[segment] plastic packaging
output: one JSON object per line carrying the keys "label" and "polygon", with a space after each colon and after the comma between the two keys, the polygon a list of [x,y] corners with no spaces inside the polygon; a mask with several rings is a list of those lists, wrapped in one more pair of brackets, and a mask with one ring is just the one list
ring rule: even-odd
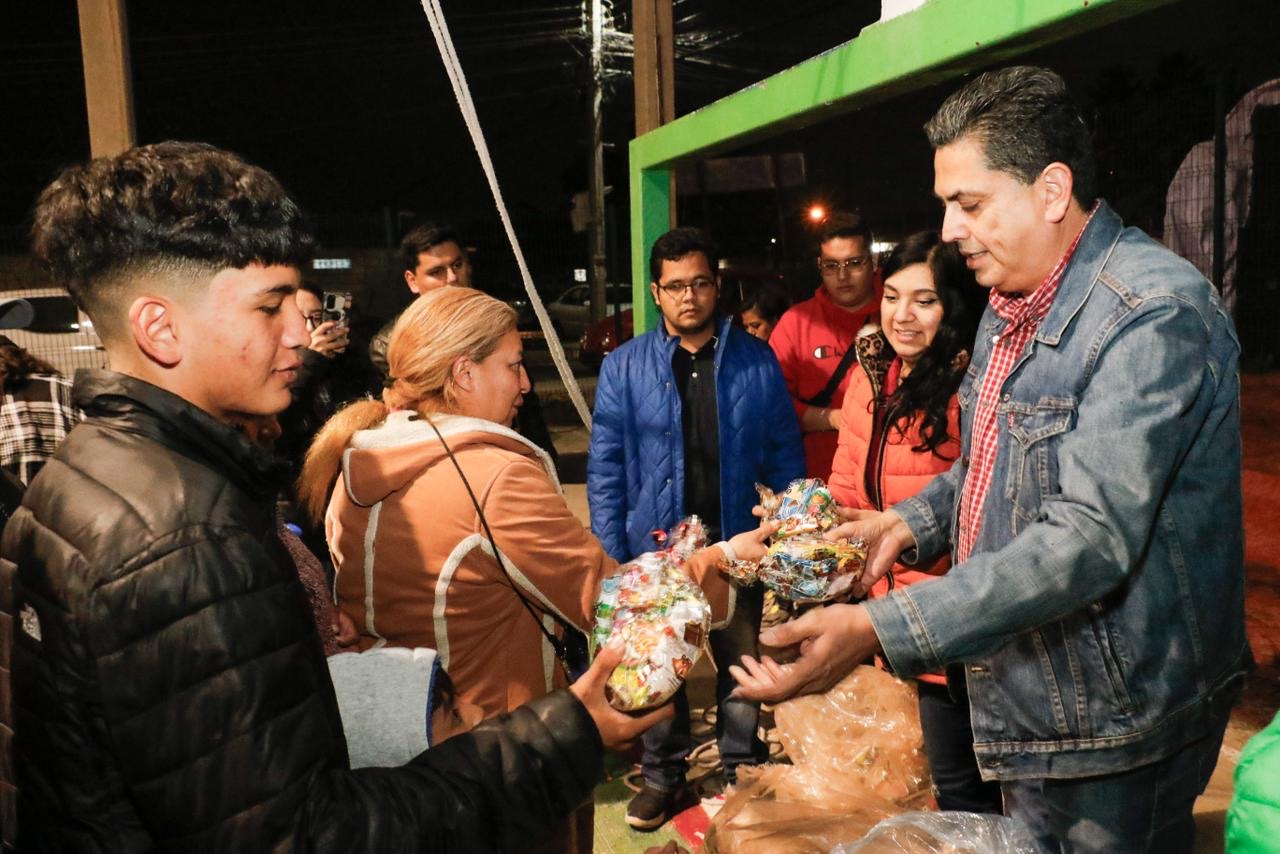
{"label": "plastic packaging", "polygon": [[827,541],[822,534],[840,522],[834,499],[820,478],[793,480],[784,492],[776,494],[763,485],[756,485],[765,519],[782,522],[766,556],[759,564],[742,560],[721,562],[720,569],[741,584],[761,582],[779,597],[795,603],[812,603],[828,601],[846,592],[855,580],[861,577],[866,555],[865,543],[859,540]]}
{"label": "plastic packaging", "polygon": [[910,812],[888,818],[878,824],[861,840],[832,848],[832,854],[1036,854],[1038,848],[1025,826],[1009,817],[962,812]]}
{"label": "plastic packaging", "polygon": [[595,650],[619,635],[625,643],[623,658],[605,685],[610,704],[621,711],[633,711],[659,705],[674,695],[697,660],[710,627],[711,607],[703,592],[682,568],[686,559],[705,544],[706,532],[697,516],[686,519],[673,528],[663,550],[643,554],[620,568],[620,572],[603,580],[591,639]]}
{"label": "plastic packaging", "polygon": [[778,705],[774,710],[779,736],[794,764],[738,768],[739,785],[713,820],[707,838],[709,850],[729,854],[772,854],[776,852],[829,852],[836,844],[858,840],[885,818],[913,808],[929,798],[930,786],[920,730],[915,688],[878,669],[862,665],[825,694],[798,697]]}

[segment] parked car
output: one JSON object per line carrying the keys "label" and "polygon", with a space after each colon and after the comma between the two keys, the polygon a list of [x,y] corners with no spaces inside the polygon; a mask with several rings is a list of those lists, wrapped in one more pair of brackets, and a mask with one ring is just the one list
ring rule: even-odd
{"label": "parked car", "polygon": [[[556,330],[563,339],[575,340],[581,336],[590,324],[590,285],[580,284],[570,288],[547,304],[546,308]],[[630,309],[632,296],[630,285],[610,284],[606,290],[607,299],[606,314],[611,315],[616,304],[620,303],[623,310]]]}
{"label": "parked car", "polygon": [[3,293],[4,298],[26,298],[34,311],[34,316],[27,328],[6,330],[5,335],[16,344],[52,365],[65,377],[72,378],[77,368],[100,368],[106,365],[105,350],[89,318],[79,311],[67,291],[54,287],[24,289]]}
{"label": "parked car", "polygon": [[[581,339],[579,353],[579,362],[592,367],[598,367],[605,356],[622,344],[634,337],[634,318],[632,309],[626,308],[618,317],[618,321],[612,316],[607,317],[587,328]],[[621,335],[617,334],[619,322],[621,326]]]}

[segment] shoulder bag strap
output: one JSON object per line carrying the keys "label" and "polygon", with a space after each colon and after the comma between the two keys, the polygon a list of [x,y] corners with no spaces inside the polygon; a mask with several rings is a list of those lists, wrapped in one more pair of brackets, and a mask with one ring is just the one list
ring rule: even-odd
{"label": "shoulder bag strap", "polygon": [[[438,437],[447,455],[457,471],[478,515],[479,519],[492,548],[495,560],[511,587],[554,651],[556,657],[572,682],[566,649],[564,642],[547,629],[534,606],[519,588],[506,566],[481,506],[457,459],[432,419],[422,415]],[[578,631],[575,626],[567,626],[556,614],[550,613],[551,618],[568,630]]]}
{"label": "shoulder bag strap", "polygon": [[810,406],[821,407],[828,407],[836,390],[848,372],[850,367],[856,358],[857,350],[855,342],[851,342],[848,348],[829,379],[825,387],[815,395],[807,399],[801,399],[802,402]]}

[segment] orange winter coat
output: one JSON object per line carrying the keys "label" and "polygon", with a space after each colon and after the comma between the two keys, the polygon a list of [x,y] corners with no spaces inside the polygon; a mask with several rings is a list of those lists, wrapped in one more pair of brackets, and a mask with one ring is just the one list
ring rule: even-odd
{"label": "orange winter coat", "polygon": [[[901,423],[902,433],[893,425],[887,427],[877,448],[872,449],[875,408],[884,404],[880,389],[887,364],[864,358],[860,347],[859,370],[853,370],[842,410],[843,425],[840,431],[829,488],[840,505],[860,509],[884,510],[918,493],[936,476],[948,470],[960,454],[958,397],[952,396],[948,408],[948,431],[952,438],[938,448],[937,453],[921,453],[912,449],[921,442],[919,423]],[[914,584],[945,573],[950,567],[949,557],[943,556],[923,570],[895,562],[892,572],[896,584]],[[872,451],[881,454],[878,478],[869,491],[865,476]],[[889,590],[889,578],[883,578],[868,592],[871,597],[883,597]],[[942,677],[931,674],[921,678],[936,681]]]}
{"label": "orange winter coat", "polygon": [[[463,699],[478,704],[487,716],[507,712],[566,683],[550,646],[500,570],[461,478],[429,424],[410,412],[394,412],[380,426],[356,433],[343,457],[341,474],[326,513],[326,534],[337,571],[337,601],[361,630],[360,650],[380,645],[435,648]],[[560,633],[550,613],[587,632],[590,628],[601,581],[618,567],[568,508],[548,456],[517,433],[486,420],[443,415],[434,417],[480,502],[509,572],[549,629]],[[717,624],[726,620],[733,606],[732,588],[714,567],[722,553],[711,547],[690,560],[686,567],[708,594]]]}

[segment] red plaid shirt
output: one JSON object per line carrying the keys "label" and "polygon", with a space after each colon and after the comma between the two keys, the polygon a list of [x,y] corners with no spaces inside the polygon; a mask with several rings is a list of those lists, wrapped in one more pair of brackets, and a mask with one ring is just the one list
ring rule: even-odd
{"label": "red plaid shirt", "polygon": [[1049,311],[1066,269],[1093,214],[1091,210],[1089,217],[1062,258],[1044,282],[1030,295],[1023,297],[1007,297],[992,289],[989,298],[992,310],[1008,323],[993,342],[991,354],[975,407],[970,447],[970,469],[966,477],[961,496],[957,536],[957,564],[968,559],[981,528],[984,504],[990,487],[998,448],[997,407],[1002,389],[1019,357]]}

